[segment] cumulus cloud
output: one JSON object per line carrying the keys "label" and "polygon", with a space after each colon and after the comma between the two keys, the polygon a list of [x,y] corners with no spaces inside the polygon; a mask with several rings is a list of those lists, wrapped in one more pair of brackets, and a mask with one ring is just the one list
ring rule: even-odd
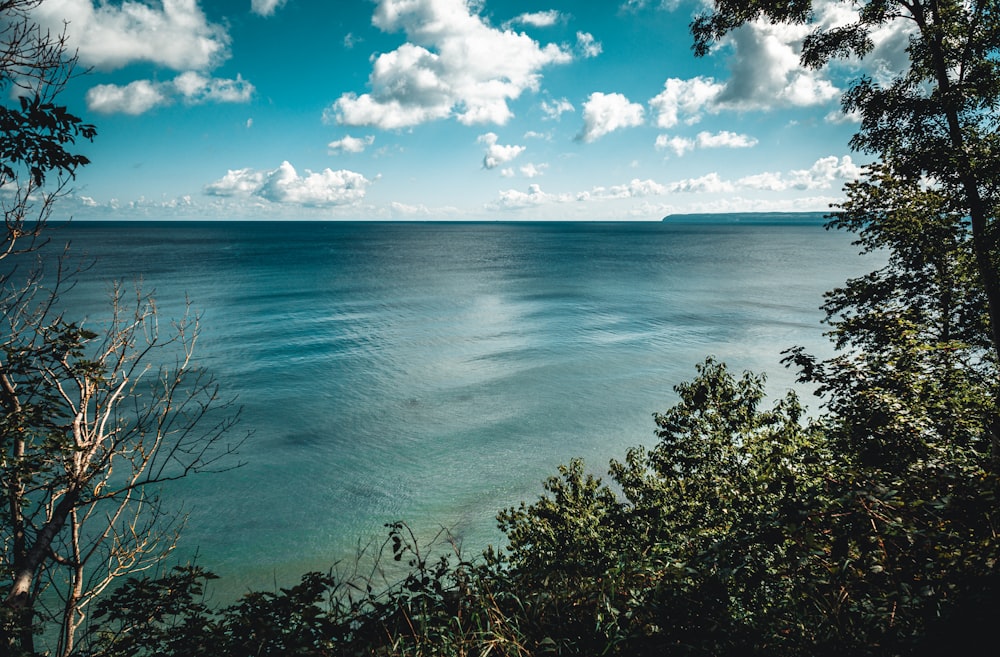
{"label": "cumulus cloud", "polygon": [[152,5],[133,1],[116,4],[86,0],[47,0],[34,9],[34,16],[41,26],[59,33],[66,24],[69,37],[69,49],[77,51],[82,64],[102,69],[117,69],[134,62],[147,62],[178,70],[203,70],[213,67],[228,57],[229,36],[222,26],[209,23],[195,0],[166,0]]}
{"label": "cumulus cloud", "polygon": [[644,180],[634,179],[626,184],[607,187],[598,186],[589,191],[581,192],[576,198],[581,201],[598,200],[610,200],[662,195],[668,191],[666,187],[650,179]]}
{"label": "cumulus cloud", "polygon": [[577,42],[577,50],[586,58],[590,58],[598,56],[603,50],[603,45],[599,42],[589,33],[581,32],[576,32]]}
{"label": "cumulus cloud", "polygon": [[329,207],[357,203],[363,199],[371,182],[361,174],[347,170],[334,171],[328,168],[320,172],[305,171],[301,176],[290,163],[286,161],[275,169],[264,171],[249,169],[230,170],[220,179],[206,186],[204,191],[209,195],[226,197],[239,196],[260,198],[275,203],[296,204],[308,207]]}
{"label": "cumulus cloud", "polygon": [[162,85],[158,85],[147,80],[140,80],[123,86],[111,84],[98,85],[89,89],[86,95],[86,100],[89,110],[104,114],[121,113],[132,115],[139,115],[159,105],[166,103],[168,99],[161,90]]}
{"label": "cumulus cloud", "polygon": [[172,83],[174,88],[185,101],[193,103],[214,102],[240,103],[249,101],[254,91],[254,86],[244,79],[238,74],[236,80],[213,78],[208,78],[196,72],[190,71],[177,76]]}
{"label": "cumulus cloud", "polygon": [[771,191],[828,189],[841,186],[846,182],[858,179],[862,173],[862,168],[854,163],[849,155],[838,159],[835,155],[818,159],[809,169],[793,170],[785,174],[774,172],[766,172],[742,178],[737,183],[742,187],[761,190]]}
{"label": "cumulus cloud", "polygon": [[[806,25],[772,24],[765,21],[751,22],[731,32],[715,51],[728,54],[729,75],[725,81],[702,77],[685,80],[673,78],[667,80],[661,93],[649,101],[659,127],[670,128],[682,122],[689,124],[697,122],[703,114],[729,110],[768,110],[773,108],[823,106],[838,98],[842,91],[829,79],[830,69],[811,70],[800,66],[802,40],[815,27],[827,29],[846,25],[858,19],[856,10],[839,2],[818,0],[814,4],[814,22]],[[909,27],[905,21],[896,21],[874,32],[875,49],[861,62],[854,61],[849,64],[877,79],[888,79],[887,71],[899,71],[900,62],[905,61]]]}
{"label": "cumulus cloud", "polygon": [[252,12],[262,16],[272,16],[278,7],[279,8],[285,4],[286,0],[251,0],[251,10]]}
{"label": "cumulus cloud", "polygon": [[663,135],[658,136],[655,143],[656,148],[660,150],[668,149],[673,151],[679,157],[696,148],[749,148],[754,146],[758,143],[757,139],[747,135],[724,131],[713,133],[702,131],[693,139]]}
{"label": "cumulus cloud", "polygon": [[499,192],[498,198],[486,207],[492,210],[513,210],[574,201],[581,203],[626,201],[634,198],[638,203],[632,207],[643,216],[671,211],[663,208],[652,212],[650,199],[678,194],[716,196],[718,200],[687,207],[699,207],[706,211],[789,210],[807,208],[824,208],[837,201],[835,197],[814,195],[806,197],[797,195],[793,198],[748,199],[737,196],[740,190],[781,192],[790,190],[801,191],[829,189],[860,177],[862,170],[849,156],[819,158],[810,168],[783,172],[766,172],[733,180],[725,179],[715,172],[663,184],[651,179],[634,179],[625,184],[595,187],[572,194],[554,194],[544,192],[538,184],[531,184],[526,191],[512,189]]}
{"label": "cumulus cloud", "polygon": [[698,134],[696,138],[697,144],[700,148],[749,148],[754,146],[758,143],[757,139],[747,135],[735,133],[728,131],[722,131],[715,133],[711,133],[704,131]]}
{"label": "cumulus cloud", "polygon": [[490,132],[480,136],[477,141],[480,143],[486,144],[487,148],[483,160],[483,167],[486,169],[493,169],[514,159],[527,149],[526,147],[518,145],[502,145],[498,143],[498,136],[494,133]]}
{"label": "cumulus cloud", "polygon": [[550,102],[542,100],[540,107],[545,114],[547,119],[558,120],[563,113],[575,111],[574,106],[566,99],[564,98]]}
{"label": "cumulus cloud", "polygon": [[772,24],[765,22],[754,22],[734,30],[725,41],[733,49],[729,63],[730,77],[717,100],[721,105],[739,109],[760,109],[778,106],[805,106],[825,103],[838,96],[839,90],[822,77],[823,72],[801,68],[799,61],[800,44],[811,28],[807,25]]}
{"label": "cumulus cloud", "polygon": [[700,177],[682,180],[670,184],[667,188],[670,192],[679,193],[730,193],[734,191],[736,187],[733,183],[721,179],[718,173],[713,172]]}
{"label": "cumulus cloud", "polygon": [[671,150],[679,157],[690,151],[694,150],[696,143],[694,140],[677,136],[671,137],[667,135],[658,135],[655,141],[655,148],[658,150]]}
{"label": "cumulus cloud", "polygon": [[528,13],[523,13],[513,19],[504,23],[503,26],[509,28],[515,25],[526,25],[536,27],[551,27],[565,18],[558,10],[548,10]]}
{"label": "cumulus cloud", "polygon": [[697,123],[705,111],[713,112],[718,110],[713,105],[725,87],[711,78],[697,77],[689,80],[670,78],[665,81],[663,90],[648,102],[656,117],[655,124],[661,128],[672,128],[682,121],[687,124]]}
{"label": "cumulus cloud", "polygon": [[644,120],[644,108],[639,104],[630,102],[624,95],[618,93],[606,94],[599,92],[593,92],[585,103],[583,109],[584,126],[577,139],[584,142],[591,142],[609,133],[619,129],[641,125]]}
{"label": "cumulus cloud", "polygon": [[215,103],[239,103],[249,101],[254,91],[254,86],[238,75],[235,80],[229,79],[208,78],[196,72],[190,71],[179,75],[169,82],[154,82],[147,80],[139,80],[125,85],[105,84],[96,86],[87,91],[86,100],[89,110],[104,114],[121,113],[133,115],[139,115],[157,106],[168,105],[178,99],[188,104]]}
{"label": "cumulus cloud", "polygon": [[513,116],[507,103],[527,91],[537,91],[543,67],[572,61],[572,54],[553,44],[543,46],[526,35],[490,27],[476,14],[472,13],[466,0],[379,0],[372,23],[386,33],[404,32],[408,41],[395,50],[373,57],[373,67],[368,81],[370,92],[359,95],[352,93],[343,94],[325,113],[326,119],[341,124],[396,129],[454,116],[464,124],[492,123],[503,125]]}
{"label": "cumulus cloud", "polygon": [[536,165],[533,163],[529,163],[519,168],[521,175],[527,178],[534,178],[543,175],[544,169],[548,168],[547,164]]}
{"label": "cumulus cloud", "polygon": [[572,196],[564,194],[552,194],[544,192],[538,184],[533,183],[528,186],[527,192],[512,189],[499,191],[499,198],[485,206],[491,210],[513,210],[540,206],[551,203],[569,202],[573,200]]}
{"label": "cumulus cloud", "polygon": [[346,153],[350,153],[355,154],[363,152],[369,146],[373,144],[375,139],[374,135],[368,135],[363,138],[358,138],[347,135],[341,139],[333,141],[328,144],[329,154]]}

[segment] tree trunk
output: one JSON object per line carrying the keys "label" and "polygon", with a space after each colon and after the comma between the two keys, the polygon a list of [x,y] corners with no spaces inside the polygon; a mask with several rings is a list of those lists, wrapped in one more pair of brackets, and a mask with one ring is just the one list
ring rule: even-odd
{"label": "tree trunk", "polygon": [[[922,12],[914,11],[914,17],[930,49],[939,93],[943,101],[942,105],[958,175],[972,227],[973,245],[979,277],[987,298],[991,342],[997,358],[1000,363],[1000,276],[995,259],[997,249],[991,225],[991,214],[980,192],[980,181],[968,153],[956,99],[948,71],[942,34],[940,30],[942,23],[937,4],[931,1],[930,8],[932,23],[928,23]],[[989,435],[991,471],[995,474],[1000,474],[1000,381],[993,392],[994,409],[986,424]]]}
{"label": "tree trunk", "polygon": [[9,610],[16,621],[21,649],[33,653],[34,637],[33,631],[34,603],[32,589],[38,572],[51,549],[52,543],[63,527],[79,496],[77,489],[70,489],[55,507],[52,517],[37,535],[34,543],[30,548],[14,556],[14,572],[11,588],[3,603],[4,607]]}

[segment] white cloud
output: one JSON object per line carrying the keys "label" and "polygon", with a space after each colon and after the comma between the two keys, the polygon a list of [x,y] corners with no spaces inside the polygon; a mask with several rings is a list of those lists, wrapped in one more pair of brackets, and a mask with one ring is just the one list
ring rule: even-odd
{"label": "white cloud", "polygon": [[656,116],[656,125],[661,128],[672,128],[682,121],[690,125],[699,121],[703,112],[708,111],[712,112],[717,111],[713,104],[724,89],[724,85],[717,83],[711,78],[698,77],[688,80],[670,78],[665,81],[663,91],[648,102]]}
{"label": "white cloud", "polygon": [[162,85],[158,85],[146,80],[140,80],[124,86],[110,84],[98,85],[89,89],[86,95],[86,101],[89,109],[96,112],[105,114],[120,113],[135,115],[142,114],[156,106],[166,103],[168,99],[161,91]]}
{"label": "white cloud", "polygon": [[631,198],[662,195],[669,191],[666,187],[650,179],[644,180],[634,179],[627,184],[608,187],[596,187],[589,191],[581,192],[576,198],[581,201],[626,199]]}
{"label": "white cloud", "polygon": [[764,172],[741,178],[738,183],[741,187],[745,188],[769,191],[782,191],[788,189],[789,186],[780,172]]}
{"label": "white cloud", "polygon": [[254,91],[254,86],[244,79],[238,74],[236,80],[213,78],[208,78],[196,72],[190,71],[177,76],[173,81],[173,86],[185,101],[192,103],[215,102],[225,102],[236,103],[249,101]]}
{"label": "white cloud", "polygon": [[[743,198],[738,195],[739,190],[751,190],[757,192],[779,192],[827,189],[858,177],[862,171],[848,156],[838,157],[831,156],[818,159],[810,168],[785,172],[766,172],[734,180],[724,179],[716,172],[663,184],[651,179],[634,179],[625,184],[595,187],[572,194],[565,193],[557,194],[544,192],[538,184],[531,184],[526,191],[512,189],[500,191],[497,199],[486,206],[490,210],[513,210],[574,202],[581,204],[592,203],[618,203],[634,200],[627,214],[644,217],[678,211],[676,206],[658,202],[658,197],[670,198],[674,194],[697,200],[684,202],[685,211],[767,211],[824,210],[839,199],[832,196],[774,196],[763,198]],[[560,213],[573,212],[561,208]]]}
{"label": "white cloud", "polygon": [[229,170],[226,175],[222,178],[206,186],[205,192],[214,196],[248,196],[253,195],[259,190],[268,174],[263,171],[258,171],[248,168]]}
{"label": "white cloud", "polygon": [[333,141],[328,144],[329,154],[344,153],[351,153],[355,154],[363,152],[369,146],[373,144],[375,139],[374,135],[368,135],[363,138],[358,138],[347,135],[341,139]]}
{"label": "white cloud", "polygon": [[676,136],[660,135],[656,138],[655,147],[659,150],[670,149],[679,157],[697,148],[749,148],[754,146],[758,143],[757,139],[747,135],[724,131],[713,133],[702,131],[693,139]]}
{"label": "white cloud", "polygon": [[504,23],[504,27],[507,28],[517,24],[528,25],[535,27],[549,27],[554,25],[560,21],[564,20],[564,16],[557,10],[542,11],[529,13],[523,13],[511,20]]}
{"label": "white cloud", "polygon": [[547,164],[536,165],[533,163],[529,163],[520,167],[519,170],[522,176],[528,178],[534,178],[543,175],[544,169],[549,168]]}
{"label": "white cloud", "polygon": [[569,202],[573,200],[571,196],[563,194],[551,194],[544,192],[538,184],[533,183],[528,186],[527,192],[512,189],[499,191],[499,198],[485,206],[490,210],[509,210],[536,207],[551,203]]}
{"label": "white cloud", "polygon": [[838,159],[835,155],[818,159],[809,169],[793,170],[785,174],[774,172],[766,172],[742,178],[736,182],[742,187],[770,191],[829,189],[841,186],[846,182],[858,179],[862,173],[862,168],[854,163],[849,155]]}
{"label": "white cloud", "polygon": [[[766,110],[783,107],[803,107],[825,105],[839,97],[841,90],[828,79],[828,69],[812,70],[800,66],[801,47],[804,38],[817,24],[827,28],[846,24],[857,18],[856,12],[840,3],[816,0],[816,23],[810,25],[772,24],[765,22],[752,22],[734,30],[724,38],[715,52],[728,52],[729,77],[724,82],[704,77],[685,80],[673,78],[667,80],[661,93],[649,101],[656,116],[656,124],[662,128],[670,128],[682,122],[689,124],[697,122],[704,113],[717,113],[723,110]],[[893,26],[877,32],[876,49],[861,66],[878,79],[879,71],[896,65],[905,54],[905,30]]]}
{"label": "white cloud", "polygon": [[540,107],[545,114],[547,119],[558,120],[563,113],[575,111],[574,107],[567,99],[563,98],[552,102],[544,101],[541,102]]}
{"label": "white cloud", "polygon": [[641,125],[644,119],[644,110],[640,104],[630,102],[624,95],[618,93],[606,94],[599,92],[593,92],[583,108],[584,127],[576,139],[586,142],[591,142],[611,132],[619,129]]}
{"label": "white cloud", "polygon": [[372,23],[387,33],[403,31],[409,41],[397,49],[374,57],[369,81],[370,93],[342,95],[325,113],[326,118],[346,125],[368,125],[386,129],[403,128],[454,115],[463,124],[493,123],[503,125],[513,116],[507,103],[527,91],[538,90],[542,68],[549,65],[570,62],[572,54],[553,44],[544,46],[525,35],[490,27],[477,15],[472,13],[466,0],[379,0]]}
{"label": "white cloud", "polygon": [[721,179],[718,173],[713,172],[697,178],[687,179],[672,183],[668,187],[669,192],[692,193],[730,193],[736,190],[733,183]]}
{"label": "white cloud", "polygon": [[43,27],[59,34],[65,24],[69,35],[69,48],[78,52],[82,64],[102,69],[116,69],[141,60],[177,70],[203,70],[213,67],[228,57],[229,36],[222,26],[209,23],[195,0],[165,0],[154,4],[132,1],[115,4],[100,2],[96,5],[90,0],[47,0],[34,9],[34,16]]}
{"label": "white cloud", "polygon": [[301,176],[290,163],[285,161],[277,169],[266,171],[247,169],[231,170],[222,178],[206,186],[205,193],[215,196],[252,196],[276,203],[295,204],[310,207],[327,207],[357,203],[363,199],[371,182],[361,174],[346,170],[334,171],[328,168],[320,172],[307,171]]}
{"label": "white cloud", "polygon": [[[621,7],[622,10],[636,12],[644,8],[650,4],[650,0],[623,0]],[[671,11],[675,10],[680,5],[680,0],[661,0],[657,3],[657,8],[662,10]]]}
{"label": "white cloud", "polygon": [[476,141],[487,145],[486,153],[483,159],[483,167],[487,169],[493,169],[514,159],[527,149],[526,147],[518,145],[502,145],[498,144],[498,136],[494,133],[490,132],[480,136]]}
{"label": "white cloud", "polygon": [[721,93],[713,100],[718,109],[765,110],[777,107],[802,107],[826,104],[839,96],[840,90],[825,77],[827,71],[807,69],[800,65],[801,43],[815,25],[774,24],[758,20],[733,30],[721,43],[730,49],[729,65],[730,75]]}
{"label": "white cloud", "polygon": [[119,113],[139,115],[157,106],[170,104],[177,98],[188,104],[215,103],[237,103],[249,101],[254,91],[254,86],[238,75],[235,80],[206,77],[196,72],[191,71],[180,74],[170,82],[154,82],[147,80],[140,80],[124,85],[105,84],[96,86],[88,90],[86,97],[88,108],[93,111],[106,114]]}
{"label": "white cloud", "polygon": [[757,139],[747,135],[735,133],[728,131],[721,131],[713,134],[706,131],[703,131],[697,134],[696,141],[699,148],[749,148],[754,146],[758,143]]}
{"label": "white cloud", "polygon": [[577,42],[577,50],[586,58],[592,58],[600,55],[603,50],[603,45],[595,40],[592,34],[583,32],[576,32]]}
{"label": "white cloud", "polygon": [[840,183],[858,179],[862,173],[862,168],[855,164],[850,156],[844,156],[839,159],[834,155],[817,160],[810,169],[793,171],[791,173],[794,187],[800,189],[821,189],[830,188],[834,182]]}
{"label": "white cloud", "polygon": [[275,10],[285,4],[286,0],[251,0],[251,8],[252,12],[262,16],[269,16],[274,14]]}
{"label": "white cloud", "polygon": [[678,136],[672,137],[665,135],[658,135],[655,142],[655,146],[657,150],[663,150],[667,149],[672,150],[679,158],[696,147],[696,141]]}

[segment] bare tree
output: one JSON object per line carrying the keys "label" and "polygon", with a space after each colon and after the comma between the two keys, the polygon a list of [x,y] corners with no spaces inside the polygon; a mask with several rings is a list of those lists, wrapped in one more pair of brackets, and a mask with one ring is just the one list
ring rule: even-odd
{"label": "bare tree", "polygon": [[140,290],[127,296],[120,285],[113,289],[105,322],[68,318],[60,308],[60,296],[80,272],[67,266],[67,254],[46,254],[46,224],[57,201],[67,193],[77,168],[88,163],[86,156],[70,151],[77,139],[91,140],[97,131],[54,101],[75,72],[76,57],[67,50],[66,35],[47,32],[34,23],[30,12],[44,0],[0,0],[0,91],[13,91],[14,107],[0,106],[0,196],[5,222],[0,238],[0,453],[0,540],[3,581],[0,585],[0,653],[35,655],[36,632],[56,637],[56,655],[71,655],[89,603],[119,577],[152,567],[174,548],[180,519],[160,505],[159,485],[194,473],[233,465],[219,461],[239,447],[226,436],[239,414],[228,401],[222,400],[212,375],[194,365],[193,354],[198,335],[198,318],[189,312],[161,334],[155,302]]}

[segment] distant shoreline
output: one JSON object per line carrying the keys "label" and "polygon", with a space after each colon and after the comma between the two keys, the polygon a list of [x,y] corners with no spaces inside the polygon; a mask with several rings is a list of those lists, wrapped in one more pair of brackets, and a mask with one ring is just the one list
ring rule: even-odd
{"label": "distant shoreline", "polygon": [[749,224],[822,224],[827,223],[829,212],[741,212],[719,213],[681,213],[667,215],[660,221],[670,223],[696,223],[700,224],[711,223],[734,224],[738,223]]}

